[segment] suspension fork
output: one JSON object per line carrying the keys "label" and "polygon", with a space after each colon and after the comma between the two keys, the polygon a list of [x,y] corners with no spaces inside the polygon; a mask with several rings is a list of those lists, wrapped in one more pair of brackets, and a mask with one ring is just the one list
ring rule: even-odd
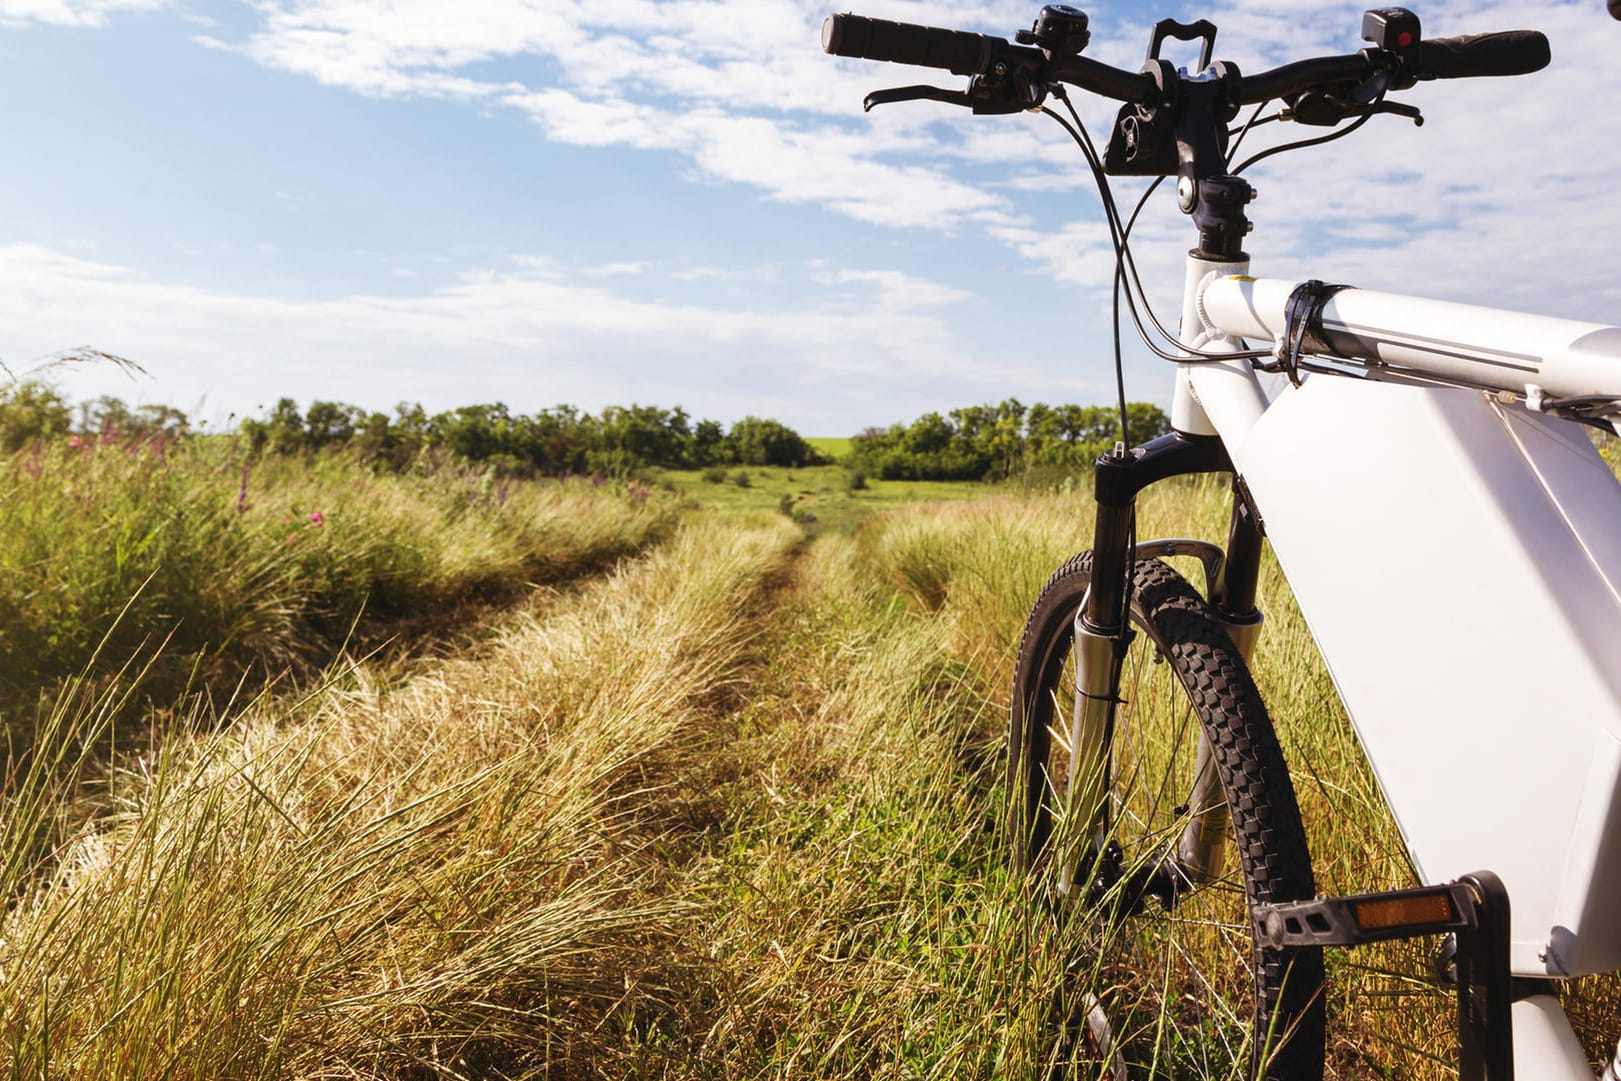
{"label": "suspension fork", "polygon": [[[1128,572],[1135,555],[1131,540],[1136,498],[1145,487],[1166,477],[1233,469],[1220,438],[1174,432],[1129,450],[1121,446],[1099,458],[1093,480],[1097,505],[1091,583],[1075,620],[1076,689],[1070,736],[1071,765],[1066,816],[1070,821],[1091,823],[1085,834],[1094,853],[1106,852],[1112,828],[1108,801],[1114,724],[1124,653],[1130,637]],[[1237,477],[1224,561],[1207,561],[1207,587],[1213,609],[1246,656],[1262,621],[1255,605],[1262,532],[1252,506]],[[1190,805],[1194,815],[1178,844],[1178,858],[1184,873],[1203,881],[1219,871],[1230,816],[1201,726]]]}

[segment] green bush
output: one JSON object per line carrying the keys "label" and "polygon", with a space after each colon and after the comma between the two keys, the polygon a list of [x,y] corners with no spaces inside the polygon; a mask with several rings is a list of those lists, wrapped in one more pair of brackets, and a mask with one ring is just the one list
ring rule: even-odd
{"label": "green bush", "polygon": [[749,416],[738,422],[727,435],[724,442],[732,460],[744,465],[797,467],[801,465],[821,464],[824,460],[797,432],[777,421]]}
{"label": "green bush", "polygon": [[71,414],[67,401],[48,385],[33,380],[11,385],[0,393],[0,451],[13,452],[38,441],[53,439],[68,432],[71,425]]}

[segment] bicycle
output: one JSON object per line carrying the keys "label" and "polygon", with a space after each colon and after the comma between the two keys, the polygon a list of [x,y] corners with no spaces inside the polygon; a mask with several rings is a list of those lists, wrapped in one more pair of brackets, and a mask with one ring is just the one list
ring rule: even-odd
{"label": "bicycle", "polygon": [[[1041,110],[1064,124],[1089,159],[1115,246],[1117,376],[1121,296],[1148,347],[1178,365],[1170,434],[1132,448],[1123,441],[1096,462],[1094,545],[1057,570],[1036,599],[1019,649],[1010,722],[1007,825],[1014,863],[1038,897],[1094,921],[1094,984],[1081,1027],[1094,1064],[1106,1077],[1247,1075],[1296,1081],[1324,1075],[1324,951],[1431,935],[1443,944],[1432,982],[1457,995],[1457,1067],[1464,1078],[1590,1079],[1594,1071],[1560,1007],[1556,980],[1621,970],[1621,485],[1580,425],[1621,428],[1621,328],[1327,285],[1252,278],[1244,243],[1251,189],[1231,155],[1267,102],[1283,101],[1286,118],[1335,130],[1283,150],[1349,134],[1377,115],[1420,116],[1388,96],[1425,79],[1528,74],[1549,62],[1547,38],[1530,30],[1426,41],[1412,11],[1386,7],[1364,15],[1362,52],[1304,60],[1252,76],[1214,58],[1214,25],[1158,22],[1141,72],[1117,69],[1083,55],[1091,34],[1083,11],[1052,4],[1014,40],[839,14],[826,19],[822,48],[837,55],[939,68],[970,77],[965,91],[920,85],[873,92],[865,106],[929,99],[992,115]],[[1375,894],[1319,898],[1289,769],[1247,665],[1263,619],[1256,601],[1264,538],[1272,547],[1327,663],[1423,885]],[[1199,234],[1188,257],[1179,333],[1168,332],[1146,308],[1128,244],[1131,226],[1109,193],[1107,176],[1176,177],[1178,203]],[[1233,476],[1226,541],[1135,538],[1134,501],[1153,482],[1203,472]],[[1124,103],[1100,155],[1067,97],[1066,83]],[[1167,38],[1199,43],[1199,68],[1190,75],[1159,56]],[[1396,618],[1365,594],[1426,599],[1426,619]],[[1203,566],[1203,596],[1161,557],[1195,556]],[[1437,763],[1455,779],[1437,800]],[[1230,128],[1245,105],[1257,106],[1243,129]],[[1262,373],[1287,384],[1269,394]]]}

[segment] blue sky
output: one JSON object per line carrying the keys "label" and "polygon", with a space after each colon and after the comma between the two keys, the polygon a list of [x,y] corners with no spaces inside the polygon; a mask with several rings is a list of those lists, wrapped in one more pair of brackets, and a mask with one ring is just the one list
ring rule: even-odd
{"label": "blue sky", "polygon": [[[557,405],[659,404],[730,422],[750,413],[779,417],[808,434],[845,434],[938,409],[1001,399],[1102,402],[1113,396],[1105,297],[1110,265],[1095,194],[1065,135],[1042,116],[976,118],[944,106],[913,103],[861,114],[864,90],[930,79],[923,69],[832,59],[818,49],[825,4],[785,0],[416,0],[267,0],[231,5],[189,0],[0,0],[0,359],[18,372],[59,351],[87,345],[131,358],[149,373],[136,381],[103,366],[57,372],[65,392],[173,404],[221,422],[290,396],[388,409],[404,399],[435,409],[498,399],[521,411]],[[1384,117],[1348,140],[1257,169],[1255,270],[1499,304],[1601,322],[1621,322],[1617,180],[1621,140],[1621,30],[1599,3],[1441,1],[1418,8],[1430,36],[1522,26],[1549,32],[1555,65],[1532,78],[1425,84],[1406,97],[1427,113],[1424,128]],[[1310,0],[1093,5],[1093,55],[1127,67],[1139,63],[1153,17],[1210,18],[1222,28],[1216,52],[1248,70],[1358,46],[1361,6]],[[1007,35],[1032,21],[1038,3],[874,0],[861,13]],[[1170,320],[1189,226],[1162,196],[1144,213],[1138,255]],[[1127,369],[1130,397],[1163,401],[1171,372],[1137,348]],[[1100,140],[1114,109],[1094,101],[1082,112]],[[1298,127],[1269,125],[1267,138],[1300,137]]]}

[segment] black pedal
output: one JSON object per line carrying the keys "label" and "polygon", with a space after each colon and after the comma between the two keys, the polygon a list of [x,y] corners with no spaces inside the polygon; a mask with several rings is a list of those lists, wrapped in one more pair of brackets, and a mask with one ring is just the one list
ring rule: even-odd
{"label": "black pedal", "polygon": [[1506,889],[1495,874],[1482,870],[1449,884],[1371,894],[1254,906],[1252,914],[1257,942],[1274,948],[1340,946],[1352,947],[1373,942],[1449,933],[1457,939],[1454,960],[1458,1007],[1460,1081],[1513,1081],[1511,1010],[1513,988],[1509,966],[1510,905]]}

